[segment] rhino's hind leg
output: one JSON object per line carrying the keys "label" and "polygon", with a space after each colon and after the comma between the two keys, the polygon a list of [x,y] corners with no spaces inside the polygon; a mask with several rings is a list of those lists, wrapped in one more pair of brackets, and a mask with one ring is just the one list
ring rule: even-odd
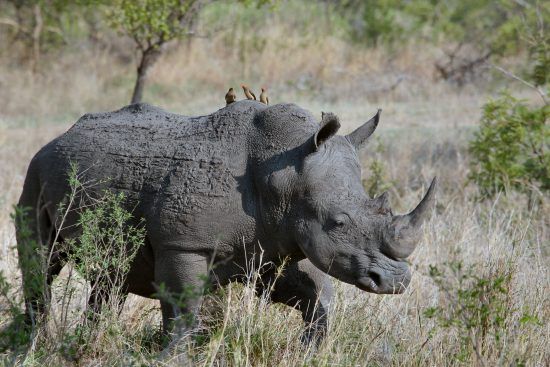
{"label": "rhino's hind leg", "polygon": [[[317,346],[326,334],[328,327],[328,314],[333,295],[333,287],[329,277],[318,269],[308,260],[303,260],[299,262],[290,263],[279,278],[275,280],[275,285],[270,297],[273,302],[283,303],[299,310],[306,325],[306,328],[302,337],[302,343],[307,344],[314,342]],[[262,278],[263,285],[267,286],[274,281],[274,271]],[[263,288],[257,290],[263,292]]]}

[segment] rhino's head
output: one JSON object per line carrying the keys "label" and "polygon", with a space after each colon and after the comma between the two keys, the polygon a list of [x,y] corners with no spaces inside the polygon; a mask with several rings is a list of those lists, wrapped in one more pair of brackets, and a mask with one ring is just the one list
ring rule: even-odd
{"label": "rhino's head", "polygon": [[409,283],[411,275],[406,259],[414,250],[420,239],[422,223],[433,205],[436,182],[435,177],[425,196],[415,209],[405,215],[394,215],[390,209],[386,192],[373,200],[365,192],[361,182],[361,168],[357,152],[376,128],[380,114],[380,110],[375,117],[347,136],[336,135],[340,125],[337,117],[331,114],[324,114],[319,130],[311,139],[312,151],[306,156],[299,173],[290,211],[295,241],[312,263],[325,272],[344,282],[352,284],[366,291],[385,294],[402,293]]}

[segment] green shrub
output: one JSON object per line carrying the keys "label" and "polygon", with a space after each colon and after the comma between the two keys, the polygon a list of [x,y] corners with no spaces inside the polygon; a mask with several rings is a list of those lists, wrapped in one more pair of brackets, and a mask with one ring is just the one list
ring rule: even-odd
{"label": "green shrub", "polygon": [[[109,191],[91,192],[92,182],[84,183],[78,172],[78,167],[73,164],[68,173],[70,192],[58,208],[59,215],[56,222],[57,230],[53,237],[58,238],[58,233],[68,225],[65,221],[69,213],[77,214],[82,233],[78,238],[68,239],[54,246],[61,246],[76,273],[68,270],[67,279],[55,287],[60,293],[51,312],[51,298],[45,290],[46,281],[45,276],[50,257],[43,253],[49,250],[45,244],[39,244],[28,220],[33,218],[28,208],[16,207],[12,218],[18,230],[19,264],[25,279],[23,293],[39,297],[37,302],[44,306],[45,317],[34,317],[32,327],[27,326],[13,287],[0,271],[0,298],[7,307],[0,308],[0,316],[6,316],[12,322],[0,331],[0,351],[11,350],[16,351],[31,344],[32,352],[28,352],[24,358],[24,363],[32,365],[33,357],[42,363],[58,365],[60,356],[66,360],[78,362],[86,353],[99,353],[109,348],[121,348],[124,342],[124,324],[118,320],[125,295],[124,282],[134,257],[144,242],[145,230],[142,225],[134,220],[132,213],[125,209],[126,196],[122,193],[113,193]],[[76,312],[73,298],[77,295],[76,288],[82,280],[77,273],[91,283],[91,288],[83,287],[84,295],[92,301],[86,319]]]}
{"label": "green shrub", "polygon": [[407,41],[416,36],[420,36],[438,45],[442,40],[462,45],[468,45],[474,48],[496,54],[503,54],[517,49],[520,39],[519,31],[525,23],[536,24],[540,17],[547,17],[546,8],[526,6],[513,1],[467,0],[434,1],[424,0],[412,0],[405,3],[394,0],[373,1],[369,0],[343,0],[335,3],[336,8],[350,22],[349,31],[353,40],[365,43],[370,46],[375,46],[382,42],[389,44],[398,41]]}
{"label": "green shrub", "polygon": [[510,306],[512,291],[512,281],[513,267],[509,264],[494,268],[490,273],[486,274],[478,269],[487,268],[487,264],[474,264],[466,267],[461,261],[450,261],[438,266],[429,265],[429,275],[437,286],[441,295],[437,306],[427,308],[424,312],[425,317],[435,320],[436,325],[432,333],[438,328],[454,329],[457,333],[460,342],[453,358],[461,362],[471,362],[474,358],[479,365],[486,365],[490,353],[499,353],[496,357],[502,361],[506,360],[506,336],[529,324],[541,325],[537,316],[530,314],[527,310],[523,310],[523,315],[518,321],[514,317],[515,310]]}
{"label": "green shrub", "polygon": [[[66,210],[76,210],[79,216],[78,224],[82,229],[81,235],[76,239],[65,240],[64,244],[68,258],[78,273],[92,285],[86,295],[90,300],[86,314],[86,322],[80,324],[74,329],[64,327],[61,334],[60,351],[65,358],[76,361],[87,352],[91,351],[95,352],[104,348],[103,340],[114,335],[124,336],[124,326],[118,320],[125,298],[124,283],[133,260],[144,242],[145,230],[141,224],[135,225],[132,214],[124,208],[126,197],[123,193],[114,193],[106,190],[101,193],[99,198],[93,200],[93,205],[88,205],[83,201],[69,199],[69,202],[80,202],[75,209],[69,203]],[[78,176],[76,166],[72,166],[69,176],[69,182],[73,192],[78,196],[91,197],[88,189]],[[68,280],[62,290],[64,299],[69,299],[73,291]],[[67,314],[71,302],[68,300],[61,305],[62,313]],[[110,344],[115,340],[122,343],[121,339],[111,338]]]}
{"label": "green shrub", "polygon": [[114,193],[107,191],[94,207],[83,210],[80,215],[79,224],[82,228],[82,233],[77,242],[68,240],[71,251],[69,257],[76,265],[77,271],[85,278],[89,280],[99,280],[108,277],[113,286],[120,287],[124,277],[130,269],[131,262],[137,253],[144,240],[144,228],[139,228],[129,224],[132,218],[132,214],[124,209],[123,204],[126,196],[122,193]]}
{"label": "green shrub", "polygon": [[549,13],[546,7],[534,8],[537,21],[536,26],[528,22],[523,26],[521,34],[525,42],[521,45],[529,51],[523,79],[499,67],[496,68],[513,79],[529,87],[540,95],[542,103],[528,103],[504,91],[498,99],[488,101],[483,107],[483,114],[479,128],[469,146],[471,157],[469,179],[479,186],[482,197],[492,197],[498,193],[513,190],[528,194],[530,209],[537,195],[541,198],[550,188],[550,129],[547,123],[550,107],[546,91],[549,71],[549,38],[545,32],[544,25]]}
{"label": "green shrub", "polygon": [[541,193],[550,189],[550,128],[547,123],[550,112],[550,106],[530,107],[526,102],[515,98],[508,94],[503,94],[500,98],[488,102],[483,108],[483,115],[480,126],[469,146],[469,151],[472,157],[470,165],[471,170],[469,178],[479,186],[483,197],[493,197],[497,192],[515,190],[526,193]]}

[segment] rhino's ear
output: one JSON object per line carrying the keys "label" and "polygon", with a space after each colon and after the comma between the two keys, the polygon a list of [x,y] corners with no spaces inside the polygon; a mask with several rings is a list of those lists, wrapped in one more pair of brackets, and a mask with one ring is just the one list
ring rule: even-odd
{"label": "rhino's ear", "polygon": [[322,144],[335,135],[341,126],[338,117],[332,113],[327,113],[323,112],[319,130],[315,133],[314,138],[315,150],[317,150]]}
{"label": "rhino's ear", "polygon": [[365,144],[369,138],[375,130],[379,122],[380,117],[382,109],[378,109],[377,114],[364,124],[351,133],[346,136],[346,137],[354,147],[358,150],[365,146]]}

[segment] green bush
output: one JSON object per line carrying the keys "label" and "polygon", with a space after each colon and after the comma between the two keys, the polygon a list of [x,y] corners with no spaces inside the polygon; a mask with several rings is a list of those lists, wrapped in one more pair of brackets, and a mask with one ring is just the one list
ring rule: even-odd
{"label": "green bush", "polygon": [[[38,296],[37,302],[44,306],[45,317],[35,317],[31,326],[27,325],[13,286],[0,271],[0,318],[5,317],[12,322],[0,331],[0,351],[12,350],[16,351],[27,346],[32,339],[34,353],[26,355],[25,364],[33,358],[46,362],[49,355],[60,357],[77,362],[86,352],[97,353],[106,348],[111,348],[113,341],[124,344],[124,324],[118,320],[125,296],[124,283],[133,259],[144,242],[145,230],[142,225],[134,220],[132,213],[125,209],[125,194],[106,191],[91,193],[91,182],[84,183],[78,172],[78,167],[73,164],[68,174],[68,180],[71,190],[62,204],[58,206],[60,215],[56,223],[59,227],[54,237],[69,224],[65,223],[68,212],[78,214],[78,225],[83,229],[79,238],[69,239],[57,244],[68,255],[67,259],[81,277],[70,269],[66,279],[55,289],[60,293],[56,300],[55,312],[51,313],[51,298],[44,288],[46,281],[45,276],[51,257],[43,253],[49,250],[46,244],[38,243],[29,221],[32,215],[28,208],[16,207],[12,218],[18,230],[19,263],[25,279],[23,294]],[[90,308],[85,318],[76,314],[74,299],[78,283],[82,283],[82,277],[91,283],[91,288],[85,287],[84,296],[91,299]],[[57,360],[45,364],[59,365]],[[118,340],[111,337],[119,334]]]}
{"label": "green bush", "polygon": [[83,228],[82,234],[76,243],[69,241],[70,253],[69,259],[75,262],[77,271],[87,279],[99,280],[108,277],[116,287],[122,286],[123,278],[130,269],[130,264],[144,240],[144,228],[140,228],[129,225],[133,215],[122,207],[126,196],[121,193],[115,194],[107,191],[99,202],[92,208],[85,209],[80,215],[79,225]]}
{"label": "green bush", "polygon": [[488,102],[483,108],[483,115],[479,131],[475,133],[474,138],[470,143],[469,148],[472,158],[470,165],[471,171],[469,178],[479,186],[483,197],[493,197],[497,192],[515,190],[526,193],[541,193],[550,189],[550,128],[547,123],[550,112],[550,106],[534,107],[529,106],[525,101],[519,100],[508,94],[503,94],[500,98]]}
{"label": "green bush", "polygon": [[[61,333],[60,349],[62,356],[77,361],[85,352],[101,350],[104,337],[111,335],[123,335],[124,325],[118,321],[125,298],[124,288],[126,276],[130,270],[132,262],[140,248],[144,243],[145,230],[141,224],[135,226],[132,213],[126,210],[124,206],[126,199],[125,193],[114,193],[106,190],[100,193],[100,197],[93,200],[93,205],[88,205],[84,202],[68,198],[70,202],[80,203],[76,208],[68,204],[65,211],[76,210],[79,216],[78,224],[82,229],[81,235],[76,239],[65,240],[64,244],[68,259],[80,275],[92,285],[86,295],[89,300],[85,321],[72,330],[67,328]],[[72,165],[69,175],[69,181],[73,197],[90,196],[89,190],[78,175],[77,165]],[[73,290],[68,280],[62,290],[65,301],[61,307],[63,313],[67,314]]]}
{"label": "green bush", "polygon": [[438,266],[430,265],[429,274],[442,295],[437,305],[426,309],[423,314],[426,318],[435,320],[435,326],[432,333],[438,328],[455,329],[460,340],[455,355],[451,357],[461,362],[468,362],[477,361],[477,365],[485,365],[490,353],[496,353],[501,354],[497,358],[502,361],[506,361],[506,350],[505,346],[510,333],[514,330],[520,330],[531,323],[536,327],[541,325],[537,315],[530,314],[528,310],[523,310],[522,317],[518,319],[513,316],[516,311],[510,305],[512,290],[512,284],[513,266],[509,263],[496,268],[488,274],[478,270],[487,268],[487,264],[474,264],[466,267],[462,261],[449,261]]}
{"label": "green bush", "polygon": [[412,0],[405,3],[394,0],[373,1],[369,0],[344,0],[336,2],[336,8],[349,22],[349,33],[355,41],[363,42],[370,46],[376,46],[380,41],[389,44],[398,41],[407,41],[418,35],[437,44],[442,41],[453,42],[497,54],[502,54],[516,49],[520,40],[519,32],[525,23],[536,23],[540,14],[547,16],[545,7],[529,7],[514,1],[466,0],[435,1],[425,0]]}
{"label": "green bush", "polygon": [[498,193],[513,190],[528,194],[530,209],[537,196],[542,197],[550,188],[550,129],[547,122],[550,111],[547,94],[547,87],[549,68],[549,38],[544,31],[544,22],[548,15],[548,8],[536,7],[536,13],[538,21],[536,25],[526,23],[522,29],[523,46],[530,52],[523,73],[525,80],[501,68],[496,67],[506,75],[537,92],[543,103],[531,103],[517,98],[505,91],[499,98],[491,100],[484,105],[480,126],[469,145],[471,157],[469,179],[478,185],[482,197],[492,197]]}

